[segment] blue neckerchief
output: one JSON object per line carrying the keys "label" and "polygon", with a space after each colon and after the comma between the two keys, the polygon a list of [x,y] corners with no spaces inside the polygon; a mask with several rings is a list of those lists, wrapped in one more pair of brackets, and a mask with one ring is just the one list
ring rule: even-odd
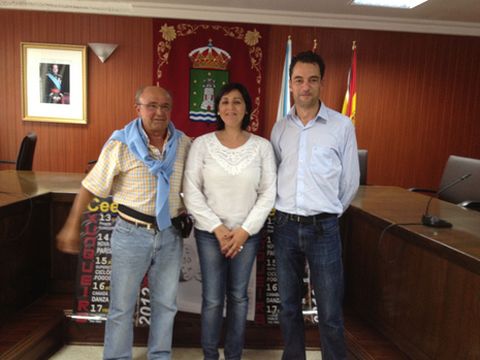
{"label": "blue neckerchief", "polygon": [[165,149],[165,158],[161,160],[154,159],[150,154],[147,146],[148,140],[145,133],[142,128],[142,118],[137,118],[129,123],[123,129],[114,131],[109,140],[117,140],[127,145],[129,150],[138,160],[142,161],[152,174],[157,177],[156,210],[156,214],[157,224],[160,230],[164,230],[171,225],[168,199],[170,190],[170,177],[172,173],[176,157],[176,151],[179,140],[183,132],[176,130],[172,122],[169,121],[168,129],[171,135],[167,142]]}
{"label": "blue neckerchief", "polygon": [[61,83],[59,79],[52,74],[50,73],[47,74],[47,75],[52,82],[53,82],[57,89],[61,90]]}

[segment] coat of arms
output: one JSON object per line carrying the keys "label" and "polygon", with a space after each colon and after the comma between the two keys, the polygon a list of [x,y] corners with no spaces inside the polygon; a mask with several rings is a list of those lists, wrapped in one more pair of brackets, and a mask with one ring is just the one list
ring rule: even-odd
{"label": "coat of arms", "polygon": [[189,116],[191,121],[216,122],[216,115],[214,111],[214,100],[219,90],[224,84],[228,83],[228,74],[227,67],[231,57],[227,52],[219,48],[213,46],[211,39],[207,46],[198,48],[191,51],[188,56],[192,62],[192,67],[190,71],[190,107]]}

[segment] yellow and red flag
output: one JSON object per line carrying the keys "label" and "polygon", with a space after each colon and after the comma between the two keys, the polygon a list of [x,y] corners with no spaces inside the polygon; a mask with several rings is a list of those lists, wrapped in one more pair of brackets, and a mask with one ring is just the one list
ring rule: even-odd
{"label": "yellow and red flag", "polygon": [[351,65],[348,76],[347,88],[342,108],[342,114],[348,116],[352,121],[355,125],[356,113],[356,101],[357,97],[356,84],[356,66],[357,62],[356,57],[356,44],[354,40],[352,47],[352,58]]}

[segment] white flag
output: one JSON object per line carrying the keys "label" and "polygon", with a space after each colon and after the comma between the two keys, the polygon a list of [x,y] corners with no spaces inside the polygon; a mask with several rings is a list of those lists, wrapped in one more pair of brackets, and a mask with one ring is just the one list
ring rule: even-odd
{"label": "white flag", "polygon": [[291,107],[290,102],[289,79],[289,70],[291,62],[292,43],[290,37],[287,42],[285,58],[283,69],[281,88],[276,121],[278,121],[285,117]]}

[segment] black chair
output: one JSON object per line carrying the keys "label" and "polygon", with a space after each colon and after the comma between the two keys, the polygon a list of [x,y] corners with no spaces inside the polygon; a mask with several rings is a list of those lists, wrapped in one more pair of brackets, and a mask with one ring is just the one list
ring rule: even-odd
{"label": "black chair", "polygon": [[362,149],[358,149],[359,162],[360,170],[360,185],[367,185],[367,175],[368,155],[368,150]]}
{"label": "black chair", "polygon": [[8,160],[0,160],[0,163],[15,164],[16,166],[16,170],[32,170],[33,161],[34,155],[37,139],[37,135],[33,132],[26,135],[23,139],[20,146],[17,159],[16,161]]}
{"label": "black chair", "polygon": [[410,188],[411,191],[419,192],[436,193],[463,176],[468,174],[472,175],[438,194],[439,199],[473,209],[480,209],[480,159],[464,157],[454,155],[450,155],[445,166],[439,186],[439,190],[426,189],[422,188]]}
{"label": "black chair", "polygon": [[477,211],[480,211],[480,201],[464,201],[457,205],[459,205],[466,208]]}

